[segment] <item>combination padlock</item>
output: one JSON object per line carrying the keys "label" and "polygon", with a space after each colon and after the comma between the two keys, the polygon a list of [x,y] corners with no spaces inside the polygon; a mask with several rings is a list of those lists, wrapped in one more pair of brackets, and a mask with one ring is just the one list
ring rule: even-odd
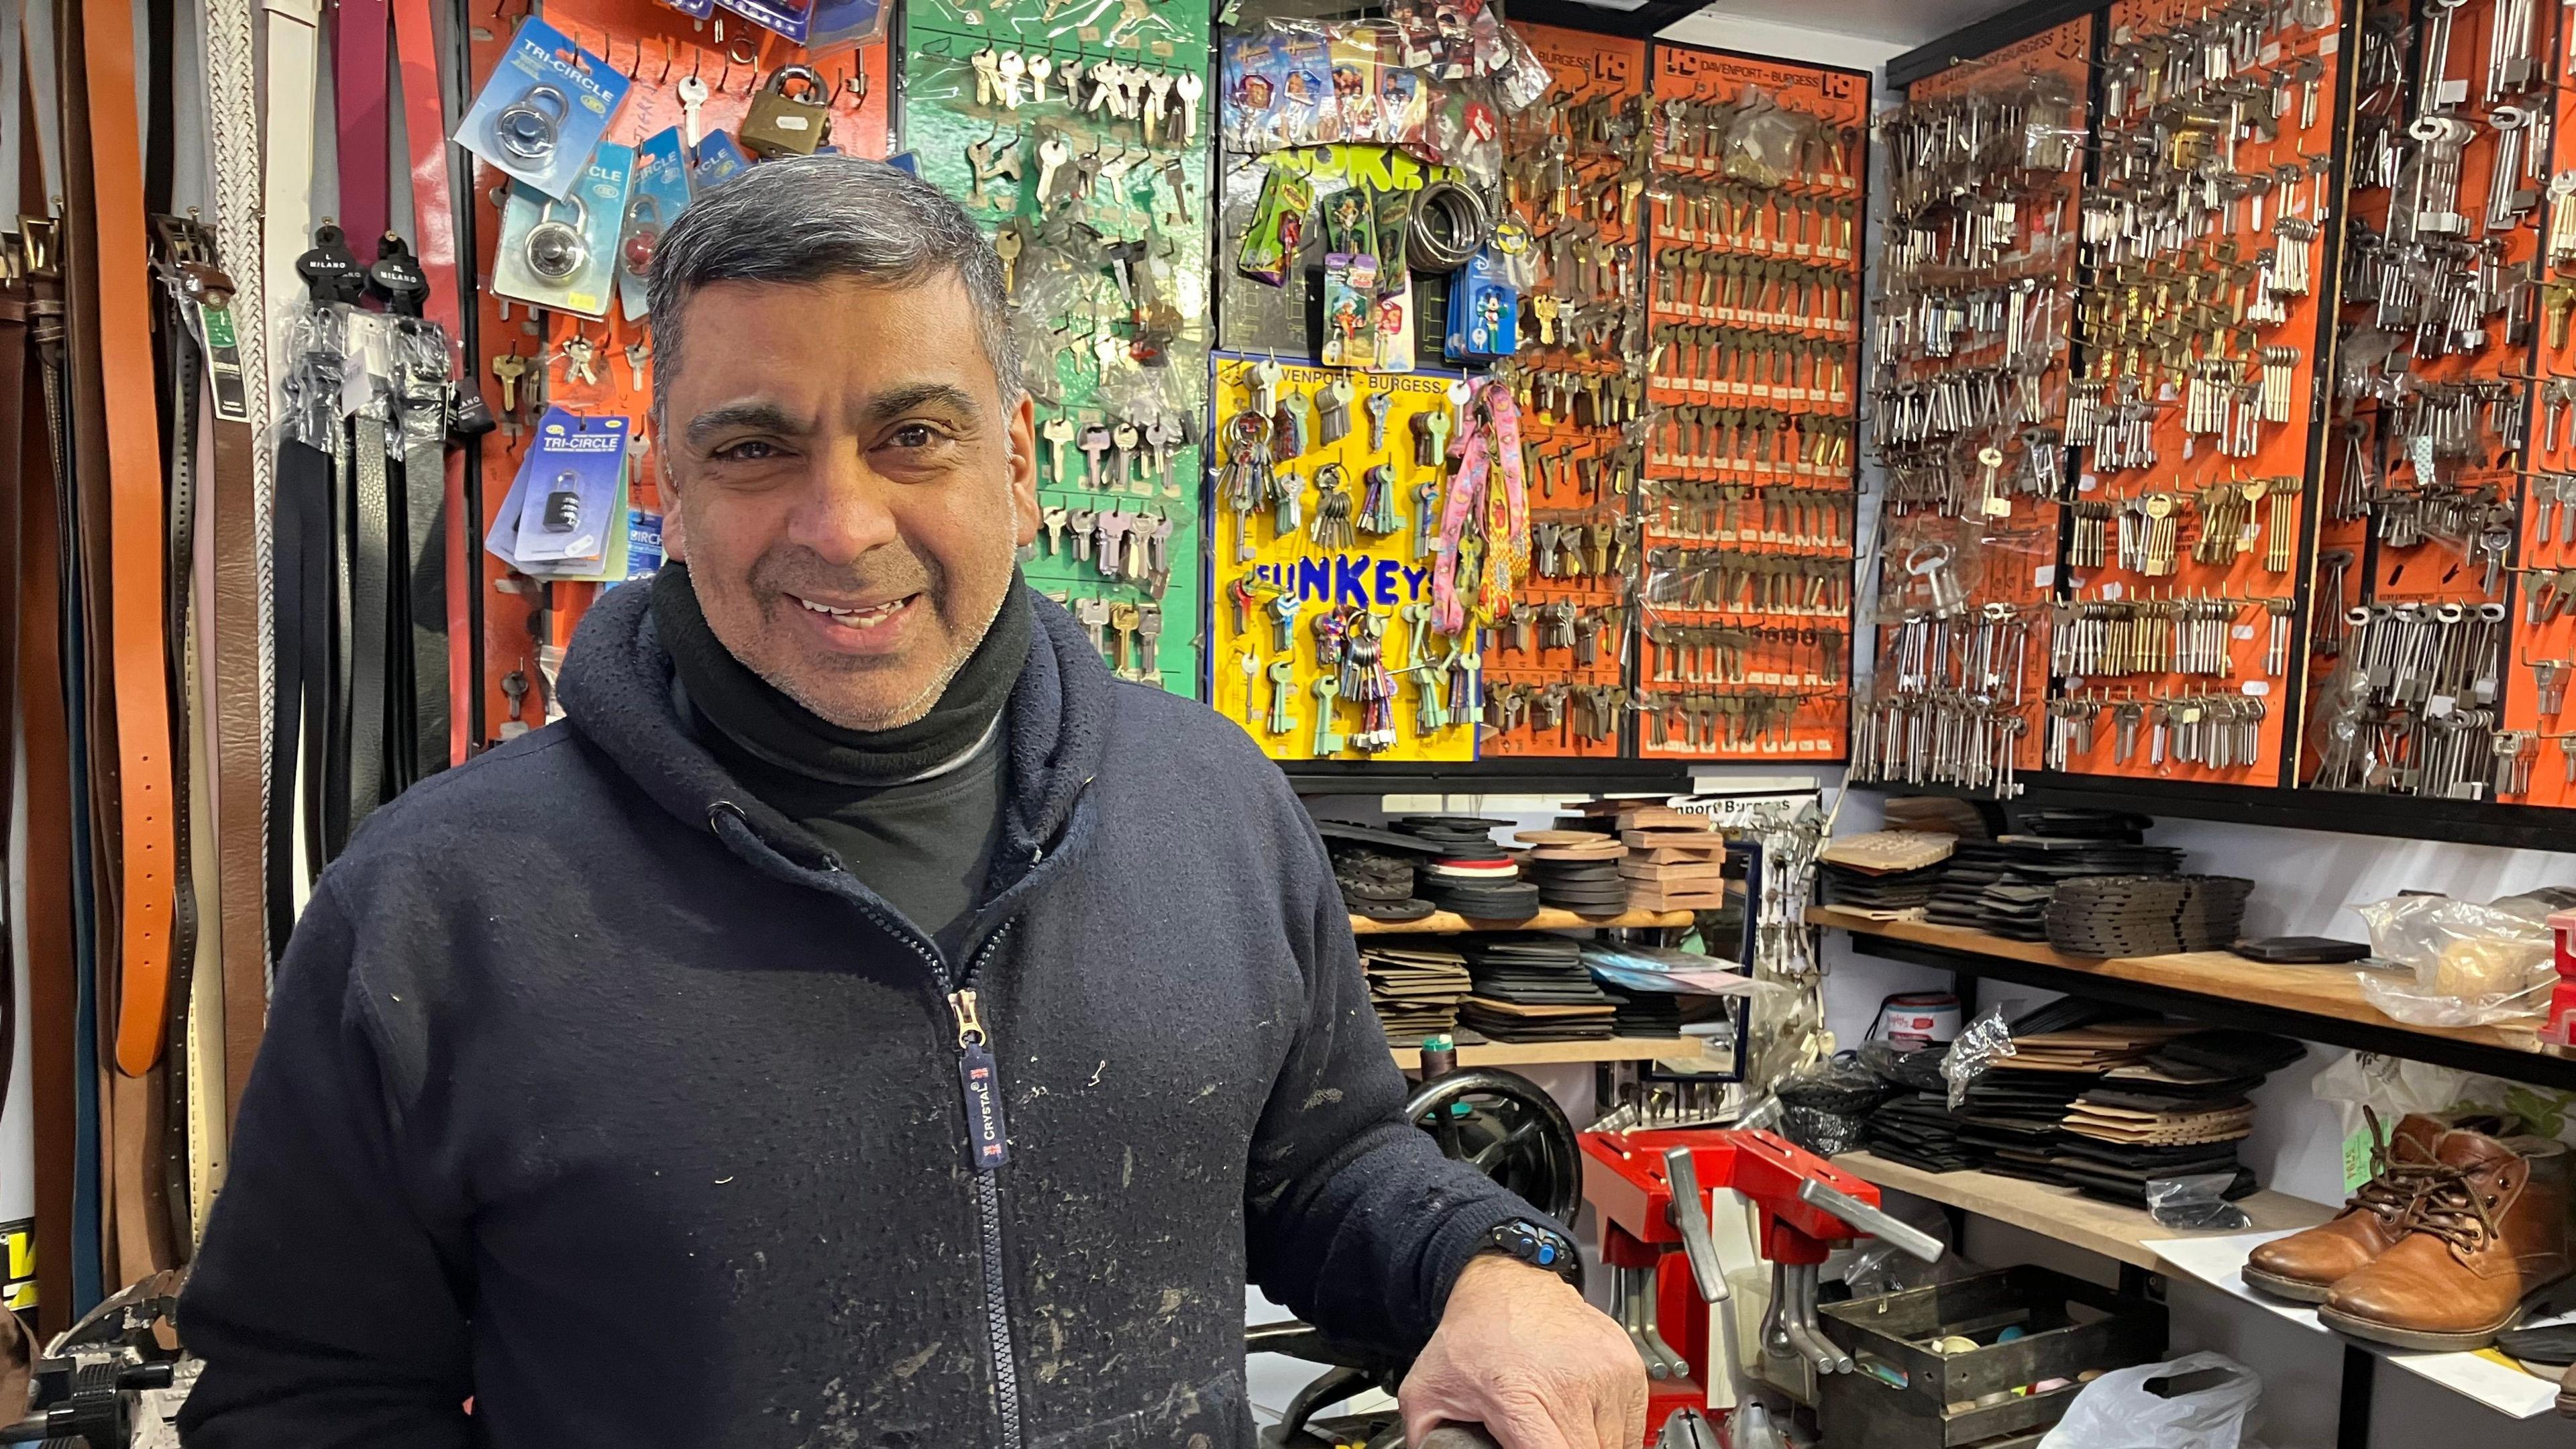
{"label": "combination padlock", "polygon": [[[560,201],[544,200],[539,219],[522,241],[528,269],[537,277],[548,282],[561,282],[580,272],[588,260],[586,207],[576,196]],[[558,204],[572,209],[571,221],[557,220],[551,215]]]}
{"label": "combination padlock", "polygon": [[568,470],[559,473],[548,496],[542,517],[543,528],[549,533],[570,533],[580,526],[581,510],[577,476]]}
{"label": "combination padlock", "polygon": [[619,254],[620,264],[628,274],[639,279],[645,277],[663,230],[663,221],[659,198],[649,193],[638,193],[630,203],[625,213]]}
{"label": "combination padlock", "polygon": [[563,93],[550,86],[538,85],[494,116],[492,124],[497,144],[512,157],[522,162],[539,163],[552,156],[556,149],[562,125],[568,114],[568,103]]}
{"label": "combination padlock", "polygon": [[[753,97],[747,115],[737,134],[743,147],[764,158],[811,155],[818,149],[828,128],[831,89],[811,67],[790,64],[775,71],[765,86]],[[790,82],[801,83],[801,92],[790,93]]]}

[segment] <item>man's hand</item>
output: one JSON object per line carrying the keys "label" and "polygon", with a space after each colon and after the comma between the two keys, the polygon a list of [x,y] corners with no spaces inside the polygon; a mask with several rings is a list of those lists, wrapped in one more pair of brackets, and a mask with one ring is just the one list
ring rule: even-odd
{"label": "man's hand", "polygon": [[1554,1274],[1499,1255],[1472,1258],[1455,1283],[1440,1324],[1400,1388],[1399,1401],[1408,1441],[1416,1444],[1442,1423],[1481,1424],[1506,1449],[1639,1449],[1644,1439],[1648,1395],[1645,1369],[1626,1333]]}

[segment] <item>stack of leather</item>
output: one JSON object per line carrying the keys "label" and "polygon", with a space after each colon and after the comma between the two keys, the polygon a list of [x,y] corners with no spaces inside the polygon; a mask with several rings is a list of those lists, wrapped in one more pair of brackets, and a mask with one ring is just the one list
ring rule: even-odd
{"label": "stack of leather", "polygon": [[1621,814],[1619,838],[1629,852],[1618,868],[1628,882],[1629,908],[1643,911],[1714,910],[1726,905],[1724,862],[1726,843],[1707,816],[1651,806]]}
{"label": "stack of leather", "polygon": [[1964,1171],[1979,1165],[1960,1142],[1960,1119],[1949,1110],[1945,1096],[1939,1091],[1902,1094],[1880,1105],[1864,1124],[1864,1139],[1869,1150],[1878,1156],[1928,1172]]}
{"label": "stack of leather", "polygon": [[1942,833],[1891,830],[1835,839],[1819,855],[1819,872],[1829,903],[1876,913],[1896,915],[1916,913],[1926,907],[1957,842],[1955,837]]}
{"label": "stack of leather", "polygon": [[1508,921],[1525,920],[1540,909],[1539,887],[1521,879],[1520,869],[1509,852],[1492,840],[1492,831],[1512,823],[1466,816],[1406,816],[1390,823],[1393,831],[1416,839],[1432,850],[1431,858],[1417,872],[1417,889],[1438,908],[1474,919]]}
{"label": "stack of leather", "polygon": [[2011,836],[1992,842],[1960,842],[1933,890],[1927,913],[1932,922],[1978,929],[2017,940],[2040,941],[2047,938],[2046,911],[2059,886],[2069,880],[2100,876],[2165,876],[2179,871],[2182,852],[2171,848],[2086,838]]}
{"label": "stack of leather", "polygon": [[1682,1035],[1684,1019],[1679,998],[1673,994],[1624,989],[1602,988],[1614,1007],[1613,1031],[1620,1037],[1673,1039]]}
{"label": "stack of leather", "polygon": [[[2375,1150],[2375,1172],[2336,1218],[2315,1228],[2265,1243],[2254,1251],[2242,1272],[2249,1287],[2275,1296],[2317,1305],[2321,1323],[2357,1338],[2417,1351],[2474,1351],[2518,1336],[2505,1330],[2576,1268],[2576,1244],[2571,1244],[2571,1152],[2552,1138],[2504,1135],[2508,1125],[2494,1118],[2416,1114],[2401,1120],[2393,1136]],[[2576,1369],[2562,1378],[2562,1407],[2576,1394]],[[2526,1340],[2500,1344],[2508,1353],[2540,1346]]]}
{"label": "stack of leather", "polygon": [[1451,950],[1371,945],[1360,953],[1373,1004],[1390,1045],[1409,1050],[1430,1035],[1454,1033],[1459,1006],[1474,988],[1464,957]]}
{"label": "stack of leather", "polygon": [[1618,867],[1628,851],[1616,838],[1595,832],[1571,830],[1534,830],[1519,832],[1514,839],[1531,848],[1520,855],[1522,876],[1537,887],[1542,905],[1589,915],[1614,916],[1627,910],[1627,887]]}
{"label": "stack of leather", "polygon": [[1579,943],[1568,937],[1539,934],[1461,936],[1458,940],[1473,978],[1473,992],[1464,1003],[1459,1018],[1468,1028],[1497,1041],[1602,1040],[1614,1035],[1617,1005],[1594,981],[1581,962]]}
{"label": "stack of leather", "polygon": [[1432,913],[1433,903],[1415,896],[1416,871],[1413,861],[1360,846],[1334,845],[1330,850],[1336,879],[1348,913],[1377,921],[1396,922],[1418,920]]}
{"label": "stack of leather", "polygon": [[1968,1170],[1977,1164],[1959,1142],[1960,1122],[1948,1107],[1941,1067],[1949,1049],[1944,1045],[1906,1051],[1883,1039],[1863,1043],[1858,1058],[1896,1092],[1871,1113],[1864,1123],[1864,1142],[1873,1153],[1927,1172]]}
{"label": "stack of leather", "polygon": [[2046,909],[2045,926],[2049,945],[2064,954],[2096,958],[2152,956],[2223,949],[2239,937],[2253,882],[2245,878],[2199,875],[2109,876],[2065,881],[2058,886]]}

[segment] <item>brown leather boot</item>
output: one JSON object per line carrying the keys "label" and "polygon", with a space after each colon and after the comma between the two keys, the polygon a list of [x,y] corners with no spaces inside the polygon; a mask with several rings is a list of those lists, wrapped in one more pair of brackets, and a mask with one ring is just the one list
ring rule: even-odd
{"label": "brown leather boot", "polygon": [[2456,1129],[2437,1140],[2431,1184],[2416,1205],[2407,1235],[2365,1267],[2337,1282],[2318,1314],[2328,1326],[2357,1337],[2419,1351],[2463,1351],[2484,1348],[2514,1319],[2525,1298],[2576,1271],[2570,1256],[2570,1152],[2561,1142],[2529,1137],[2504,1140]]}
{"label": "brown leather boot", "polygon": [[2434,1145],[2442,1134],[2453,1129],[2498,1130],[2503,1124],[2493,1117],[2451,1117],[2418,1113],[2403,1118],[2391,1136],[2381,1140],[2378,1119],[2372,1114],[2374,1176],[2355,1191],[2343,1212],[2322,1225],[2268,1242],[2255,1250],[2241,1274],[2247,1285],[2267,1294],[2299,1302],[2324,1303],[2333,1284],[2376,1259],[2405,1235],[2407,1218],[2421,1192],[2430,1184],[2435,1166]]}

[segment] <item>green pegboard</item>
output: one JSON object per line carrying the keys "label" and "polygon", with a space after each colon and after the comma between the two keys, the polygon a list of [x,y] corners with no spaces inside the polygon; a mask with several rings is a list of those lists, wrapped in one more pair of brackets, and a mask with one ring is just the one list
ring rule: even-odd
{"label": "green pegboard", "polygon": [[1108,57],[1131,63],[1205,66],[1210,36],[1208,10],[1196,0],[1022,0],[986,5],[947,0],[917,0],[906,8],[906,28],[916,53],[925,32],[941,32],[999,49],[1052,52],[1059,60],[1071,56]]}
{"label": "green pegboard", "polygon": [[[1011,256],[1016,339],[1038,407],[1041,502],[1048,509],[1168,520],[1159,597],[1148,585],[1104,574],[1096,541],[1088,558],[1078,552],[1072,527],[1045,533],[1023,569],[1033,584],[1084,615],[1088,601],[1162,609],[1152,671],[1128,670],[1177,693],[1199,694],[1204,610],[1200,503],[1210,335],[1208,155],[1214,97],[1207,93],[1205,11],[1179,3],[1121,5],[1112,0],[975,8],[934,0],[911,11],[905,67],[905,142],[922,176],[958,198]],[[1166,106],[1150,141],[1141,115],[1118,117],[1110,104],[1076,110],[1062,81],[1062,66],[1107,60],[1176,78],[1191,67],[1202,90],[1192,134],[1175,135],[1179,104]],[[1159,363],[1137,361],[1137,327],[1111,249],[1140,244],[1164,304]],[[1135,427],[1137,447],[1101,453],[1098,467],[1081,445],[1086,430]],[[1049,142],[1064,147],[1049,205],[1038,202]],[[1040,92],[1028,76],[1040,56],[1052,73]],[[1103,632],[1113,664],[1128,664],[1121,641]],[[1093,168],[1086,194],[1069,194],[1086,160]],[[1050,422],[1073,431],[1063,447],[1044,433]],[[1138,88],[1138,112],[1152,108],[1151,90]]]}

